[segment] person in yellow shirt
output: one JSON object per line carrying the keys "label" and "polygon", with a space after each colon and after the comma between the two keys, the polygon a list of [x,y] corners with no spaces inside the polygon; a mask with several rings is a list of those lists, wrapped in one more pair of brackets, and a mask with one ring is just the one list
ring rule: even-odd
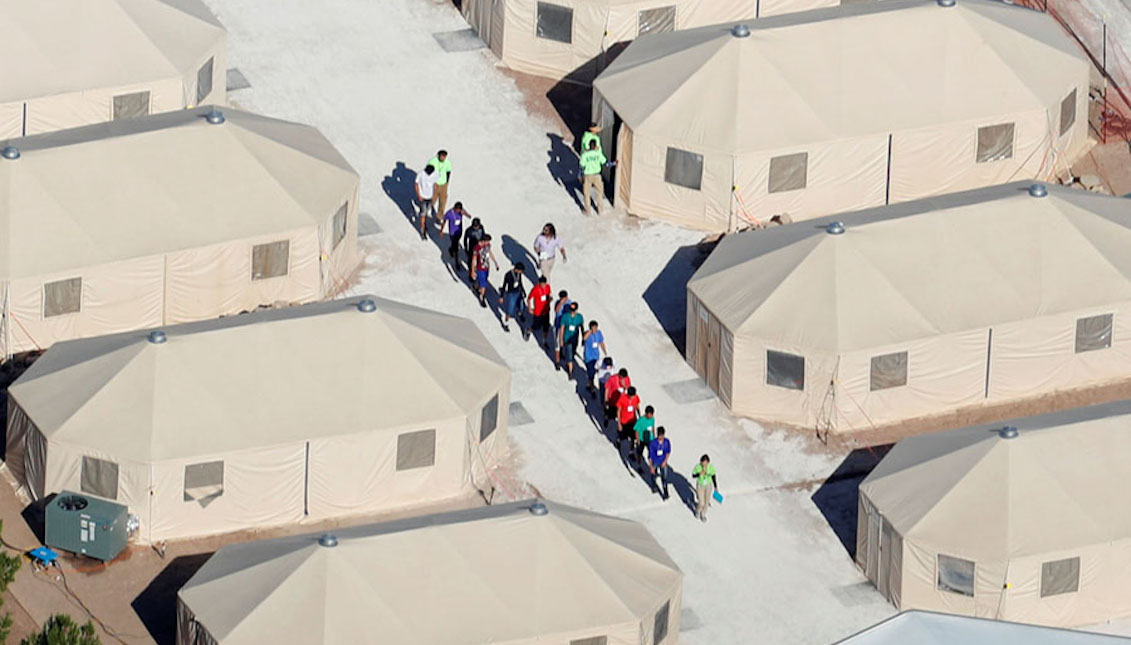
{"label": "person in yellow shirt", "polygon": [[596,204],[597,216],[601,214],[604,191],[601,173],[608,160],[598,146],[598,139],[589,139],[588,147],[580,156],[579,164],[583,177],[582,183],[585,215],[590,215],[590,190],[595,191],[594,199]]}

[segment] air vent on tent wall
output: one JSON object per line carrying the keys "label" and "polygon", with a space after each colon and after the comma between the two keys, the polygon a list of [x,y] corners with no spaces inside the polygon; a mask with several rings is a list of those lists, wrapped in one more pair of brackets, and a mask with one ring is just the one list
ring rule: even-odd
{"label": "air vent on tent wall", "polygon": [[1029,187],[1028,192],[1030,196],[1039,198],[1044,197],[1048,195],[1048,191],[1045,185],[1038,183],[1034,183]]}
{"label": "air vent on tent wall", "polygon": [[15,160],[20,157],[20,153],[19,149],[14,146],[9,145],[0,150],[0,156],[4,156],[2,157],[9,160]]}
{"label": "air vent on tent wall", "polygon": [[211,124],[221,124],[225,122],[225,118],[222,112],[216,109],[211,109],[205,116],[206,120]]}
{"label": "air vent on tent wall", "polygon": [[167,340],[167,336],[164,331],[158,330],[152,330],[148,335],[147,339],[149,343],[156,344],[164,344]]}
{"label": "air vent on tent wall", "polygon": [[937,4],[941,7],[952,7],[956,5],[956,0],[937,0]]}
{"label": "air vent on tent wall", "polygon": [[549,511],[548,508],[541,500],[536,501],[530,506],[529,511],[532,515],[541,516],[547,515]]}
{"label": "air vent on tent wall", "polygon": [[829,223],[826,227],[826,232],[831,235],[839,235],[844,233],[846,229],[842,221],[834,221]]}
{"label": "air vent on tent wall", "polygon": [[1005,426],[999,430],[999,436],[1004,439],[1012,439],[1017,437],[1019,433],[1017,428],[1013,426]]}
{"label": "air vent on tent wall", "polygon": [[318,538],[318,542],[320,546],[329,548],[338,546],[338,538],[334,535],[330,533],[324,533]]}
{"label": "air vent on tent wall", "polygon": [[732,36],[739,38],[745,38],[750,36],[750,30],[748,26],[744,24],[738,24],[733,27],[731,31]]}
{"label": "air vent on tent wall", "polygon": [[365,313],[370,313],[376,311],[376,304],[374,300],[370,299],[362,299],[357,305],[358,311]]}

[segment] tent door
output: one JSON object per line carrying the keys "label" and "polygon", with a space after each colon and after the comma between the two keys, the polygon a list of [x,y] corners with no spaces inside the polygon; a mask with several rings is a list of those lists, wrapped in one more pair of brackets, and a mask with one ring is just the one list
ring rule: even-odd
{"label": "tent door", "polygon": [[715,317],[711,316],[709,325],[708,342],[706,361],[706,380],[709,387],[716,392],[719,390],[719,377],[721,338],[721,327],[718,321]]}
{"label": "tent door", "polygon": [[618,144],[617,149],[617,164],[616,168],[617,176],[616,185],[617,205],[624,205],[627,210],[630,204],[632,151],[632,130],[626,125],[622,125],[617,133]]}
{"label": "tent door", "polygon": [[881,526],[881,518],[877,512],[871,511],[868,516],[868,523],[867,550],[865,574],[868,579],[878,585],[879,553],[879,549]]}
{"label": "tent door", "polygon": [[876,584],[881,594],[886,598],[890,599],[890,586],[892,543],[892,528],[889,522],[880,518],[882,523],[881,535],[879,543],[877,579]]}
{"label": "tent door", "polygon": [[697,304],[696,331],[695,369],[698,375],[705,381],[707,380],[707,357],[709,350],[709,340],[708,335],[709,319],[710,315],[702,305]]}
{"label": "tent door", "polygon": [[484,0],[491,3],[490,24],[487,35],[482,39],[487,43],[493,54],[500,59],[503,57],[503,49],[504,27],[505,20],[504,13],[504,0]]}

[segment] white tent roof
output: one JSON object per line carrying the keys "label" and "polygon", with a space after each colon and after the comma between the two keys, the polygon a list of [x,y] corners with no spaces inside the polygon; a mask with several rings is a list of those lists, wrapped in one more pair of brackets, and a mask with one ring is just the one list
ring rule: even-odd
{"label": "white tent roof", "polygon": [[0,41],[0,104],[97,88],[125,86],[185,75],[196,70],[202,58],[227,32],[200,0],[0,0],[4,36]]}
{"label": "white tent roof", "polygon": [[223,107],[224,124],[212,125],[202,117],[210,108],[206,107],[88,126],[1,142],[19,148],[21,157],[0,163],[0,280],[39,275],[210,245],[247,237],[292,230],[326,222],[357,188],[359,176],[335,148],[314,128]]}
{"label": "white tent roof", "polygon": [[635,133],[655,132],[670,140],[694,144],[697,149],[733,153],[752,150],[771,150],[815,142],[881,134],[1039,109],[1058,104],[1089,65],[1082,52],[1051,16],[993,0],[958,0],[955,7],[941,7],[933,0],[889,0],[859,3],[750,21],[748,38],[732,37],[730,24],[645,36],[632,43],[593,84]]}
{"label": "white tent roof", "polygon": [[1131,640],[1114,636],[1016,623],[959,616],[921,611],[905,611],[841,642],[844,645],[1130,645]]}
{"label": "white tent roof", "polygon": [[140,463],[284,444],[320,436],[334,436],[424,424],[479,413],[479,406],[509,380],[509,369],[472,321],[368,296],[376,302],[376,312],[364,313],[356,309],[360,297],[167,327],[167,343],[148,343],[146,330],[57,343],[10,388],[11,395],[49,441],[94,447],[100,452]]}
{"label": "white tent roof", "polygon": [[[903,537],[967,559],[1012,558],[1073,549],[1131,537],[1131,516],[1122,504],[1131,472],[1131,401],[1124,401],[1000,423],[911,437],[900,441],[861,484],[860,490]],[[1008,425],[1018,428],[1018,437],[1005,439],[997,431]]]}
{"label": "white tent roof", "polygon": [[[852,351],[1131,300],[1131,200],[1049,185],[1047,198],[1030,197],[1027,183],[1013,183],[828,217],[784,227],[726,236],[688,283],[688,289],[733,333],[816,350]],[[839,236],[826,233],[825,226],[833,220],[843,221],[847,230]]]}
{"label": "white tent roof", "polygon": [[638,523],[547,502],[548,515],[534,516],[527,501],[337,531],[337,547],[321,547],[316,536],[308,535],[226,546],[216,553],[179,592],[179,596],[214,638],[227,645],[273,642],[332,643],[402,643],[448,645],[512,642],[594,626],[638,623],[679,587],[682,573],[654,538]]}

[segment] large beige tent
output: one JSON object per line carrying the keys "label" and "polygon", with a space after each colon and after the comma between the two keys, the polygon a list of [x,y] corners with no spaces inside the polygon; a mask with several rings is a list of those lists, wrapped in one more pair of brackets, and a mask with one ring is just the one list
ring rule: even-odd
{"label": "large beige tent", "polygon": [[141,331],[61,343],[46,352],[10,389],[6,463],[17,481],[34,500],[67,489],[118,501],[140,516],[142,540],[154,541],[390,509],[457,497],[489,486],[489,469],[506,446],[510,375],[507,366],[472,322],[378,298],[352,298],[168,327],[154,337]]}
{"label": "large beige tent", "polygon": [[226,31],[200,0],[0,0],[4,28],[0,47],[0,138],[18,137],[204,104],[225,102]]}
{"label": "large beige tent", "polygon": [[45,348],[60,340],[216,317],[274,303],[318,300],[341,289],[358,264],[356,216],[359,176],[317,129],[226,108],[210,121],[205,115],[213,108],[198,108],[0,142],[20,156],[0,159],[0,357]]}
{"label": "large beige tent", "polygon": [[1131,401],[1121,402],[996,424],[913,437],[899,442],[860,486],[856,560],[868,577],[898,609],[920,608],[965,615],[1058,626],[1086,625],[1131,614],[1131,514],[1127,510],[1127,484],[1131,476]]}
{"label": "large beige tent", "polygon": [[576,81],[589,82],[613,59],[624,43],[643,35],[668,32],[733,20],[748,19],[835,5],[841,0],[462,0],[463,15],[482,39],[507,66],[515,70],[556,79],[566,77]]}
{"label": "large beige tent", "polygon": [[726,404],[739,414],[827,431],[854,431],[968,407],[1004,402],[1131,377],[1131,201],[1067,188],[1014,183],[882,207],[789,226],[726,236],[688,283],[686,354],[689,361]]}
{"label": "large beige tent", "polygon": [[178,645],[237,645],[261,643],[463,645],[675,645],[679,637],[682,573],[651,534],[638,523],[552,503],[527,501],[341,530],[331,535],[308,535],[226,546],[215,554],[178,593]]}
{"label": "large beige tent", "polygon": [[1131,645],[1131,640],[1110,635],[1030,625],[1021,623],[965,617],[917,610],[903,612],[840,642],[840,645]]}
{"label": "large beige tent", "polygon": [[781,215],[797,220],[1032,177],[1043,178],[1066,174],[1070,163],[1086,150],[1090,66],[1083,52],[1051,16],[995,0],[959,0],[949,8],[928,0],[882,0],[771,18],[738,27],[728,24],[648,37],[634,43],[595,81],[594,118],[605,126],[616,158],[616,202],[631,213],[706,230],[731,230]]}

